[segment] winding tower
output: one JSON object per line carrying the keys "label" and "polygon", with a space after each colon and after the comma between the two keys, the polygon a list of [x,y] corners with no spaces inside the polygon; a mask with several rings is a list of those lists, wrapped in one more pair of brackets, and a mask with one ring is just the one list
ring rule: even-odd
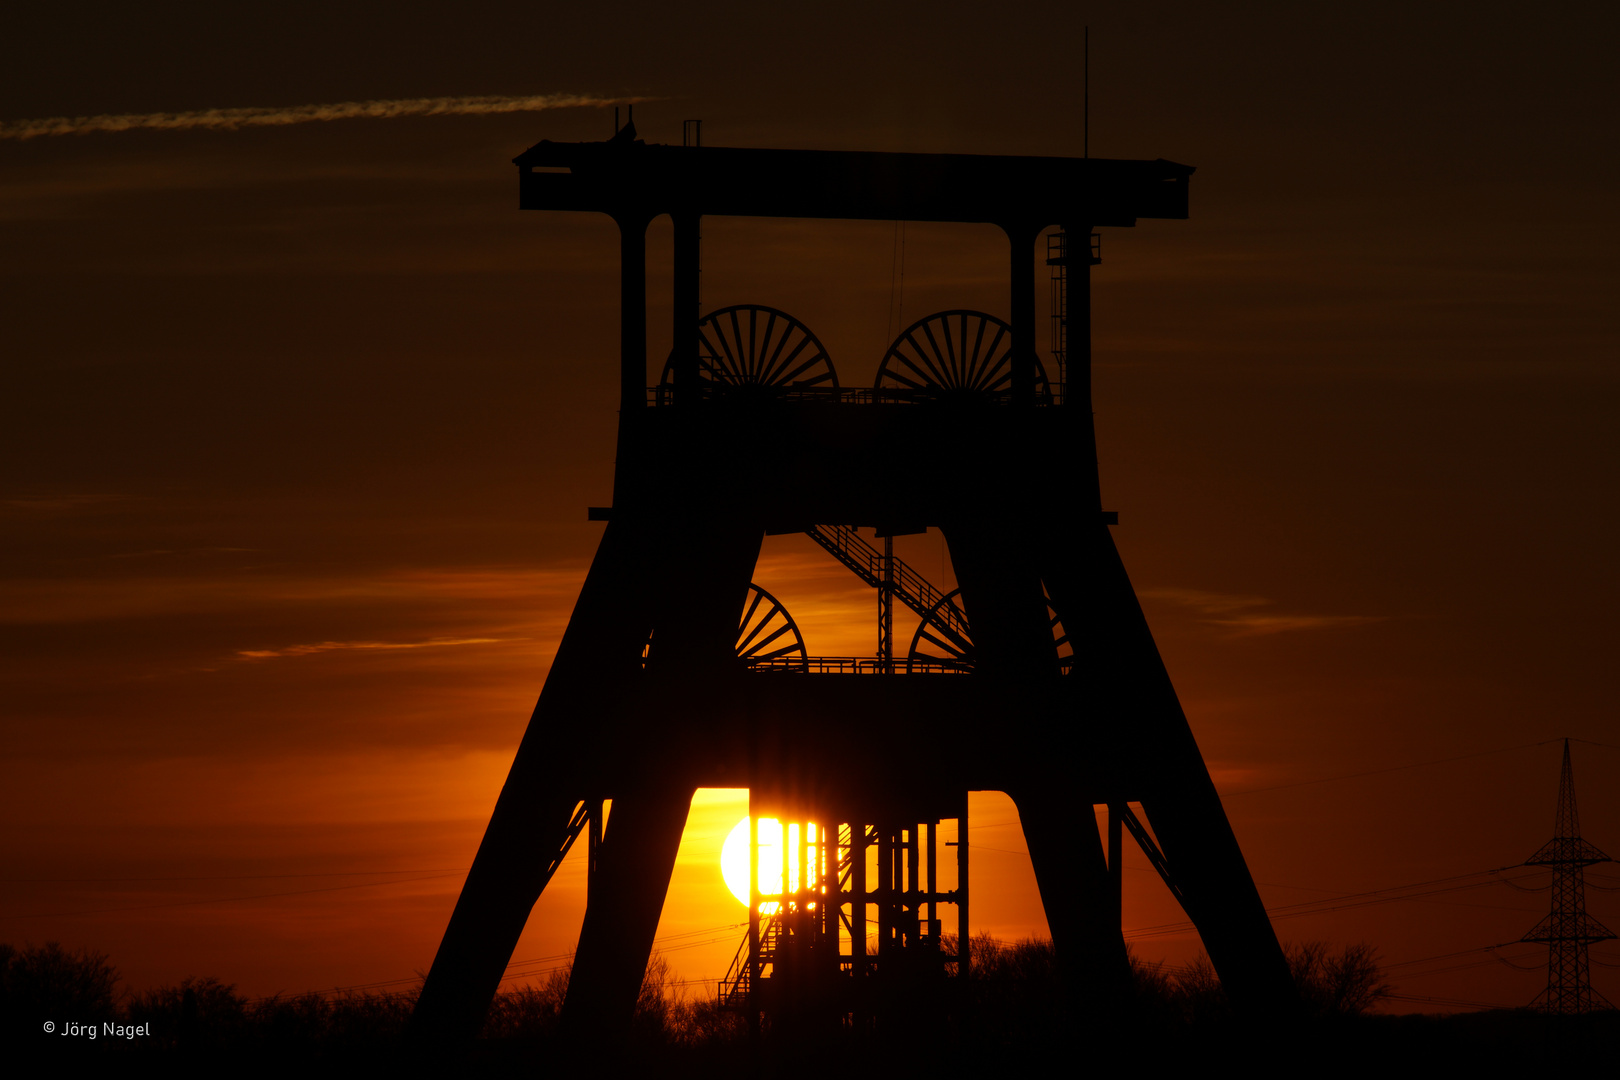
{"label": "winding tower", "polygon": [[[621,396],[613,506],[590,511],[605,533],[417,1004],[412,1031],[423,1040],[454,1045],[475,1035],[534,904],[576,837],[589,836],[590,889],[563,1016],[578,1031],[608,1033],[631,1018],[693,792],[700,786],[749,788],[752,817],[794,822],[800,874],[769,889],[754,875],[750,936],[724,991],[758,1015],[769,979],[800,981],[832,1013],[856,1018],[901,971],[966,972],[969,956],[967,791],[1002,790],[1016,801],[1051,933],[1066,969],[1103,994],[1127,972],[1120,918],[1121,836],[1129,830],[1186,910],[1229,994],[1241,1007],[1286,1007],[1294,998],[1286,963],[1123,566],[1100,501],[1090,390],[1089,279],[1094,229],[1186,217],[1192,168],[1165,161],[811,151],[647,144],[628,126],[601,143],[538,143],[517,158],[522,209],[604,212],[619,225],[621,264]],[[997,224],[1010,241],[1009,319],[961,310],[934,314],[905,329],[860,388],[846,384],[814,333],[781,311],[747,304],[699,313],[698,224],[703,215]],[[812,657],[783,607],[750,580],[764,535],[804,531],[877,590],[882,613],[877,658]],[[647,388],[646,227],[667,213],[674,229],[674,347],[657,386]],[[1054,225],[1069,239],[1046,250],[1061,270],[1065,370],[1049,374],[1035,351],[1035,246]],[[856,528],[884,537],[941,529],[961,588],[947,596]],[[871,463],[904,460],[915,446],[938,447],[939,461],[898,478]],[[912,609],[920,625],[905,656],[893,646],[895,604]],[[1086,809],[1109,807],[1106,845]],[[869,918],[880,942],[868,957]]]}

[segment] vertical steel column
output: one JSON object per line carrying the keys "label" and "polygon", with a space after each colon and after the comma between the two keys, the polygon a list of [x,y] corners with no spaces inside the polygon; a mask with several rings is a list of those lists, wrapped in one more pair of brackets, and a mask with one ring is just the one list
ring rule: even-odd
{"label": "vertical steel column", "polygon": [[643,213],[625,212],[613,215],[620,232],[621,283],[620,337],[620,398],[613,505],[623,507],[642,502],[640,470],[625,468],[640,457],[647,380],[646,331],[646,230],[651,217]]}
{"label": "vertical steel column", "polygon": [[970,942],[969,883],[970,866],[969,855],[969,834],[968,791],[962,791],[958,816],[957,869],[958,978],[965,978],[969,975],[971,958]]}
{"label": "vertical steel column", "polygon": [[645,235],[650,218],[644,214],[622,214],[614,216],[620,230],[621,294],[620,326],[621,332],[621,434],[625,431],[626,423],[644,408],[647,382],[646,359],[646,252]]}
{"label": "vertical steel column", "polygon": [[1012,391],[1014,404],[1029,405],[1034,403],[1037,388],[1035,338],[1035,292],[1034,247],[1042,227],[1023,222],[1001,224],[1010,242],[1010,323],[1012,327]]}
{"label": "vertical steel column", "polygon": [[878,826],[878,857],[879,879],[877,886],[878,928],[878,957],[879,975],[883,973],[886,961],[890,959],[892,947],[891,939],[894,925],[893,911],[895,847],[890,825],[885,824]]}
{"label": "vertical steel column", "polygon": [[1073,441],[1075,493],[1078,510],[1083,514],[1101,511],[1100,486],[1093,411],[1091,297],[1091,224],[1065,223],[1063,227],[1066,234],[1066,380],[1064,406],[1070,418],[1069,429]]}
{"label": "vertical steel column", "polygon": [[894,674],[893,612],[894,602],[894,550],[893,535],[884,537],[882,568],[882,580],[878,591],[879,607],[879,655],[883,672],[887,674]]}
{"label": "vertical steel column", "polygon": [[862,984],[867,973],[866,936],[867,914],[867,826],[858,820],[851,823],[851,915],[850,919],[852,974],[858,985]]}
{"label": "vertical steel column", "polygon": [[839,829],[835,819],[830,813],[822,813],[822,820],[835,822],[830,826],[819,826],[817,855],[818,863],[817,901],[821,917],[820,933],[822,945],[830,955],[834,972],[838,970],[840,914],[837,861]]}
{"label": "vertical steel column", "polygon": [[775,959],[773,963],[773,978],[779,978],[781,974],[781,952],[785,931],[790,924],[788,920],[789,909],[790,861],[788,848],[789,826],[785,815],[778,820],[779,835],[777,842],[781,867],[779,899],[776,913],[777,927]]}
{"label": "vertical steel column", "polygon": [[932,930],[932,923],[937,920],[937,857],[938,821],[925,824],[925,843],[927,854],[927,872],[926,885],[928,912],[927,917]]}
{"label": "vertical steel column", "polygon": [[805,821],[799,822],[799,886],[794,891],[794,907],[799,913],[799,925],[804,926],[808,910],[806,906],[810,900],[810,822],[807,815]]}
{"label": "vertical steel column", "polygon": [[1066,402],[1089,413],[1091,406],[1091,370],[1092,348],[1090,279],[1092,263],[1091,225],[1065,224],[1065,320],[1066,324],[1065,357],[1069,386],[1066,390]]}
{"label": "vertical steel column", "polygon": [[676,400],[690,400],[700,383],[698,364],[698,324],[700,316],[700,215],[688,212],[676,212],[671,215],[674,235],[672,357]]}
{"label": "vertical steel column", "polygon": [[919,859],[919,836],[917,823],[911,823],[906,831],[904,849],[906,864],[906,907],[908,911],[904,924],[908,947],[914,947],[921,928],[917,925],[921,914],[918,897],[921,887]]}
{"label": "vertical steel column", "polygon": [[761,901],[759,885],[760,872],[759,861],[759,819],[754,798],[754,790],[751,786],[749,805],[749,836],[750,858],[749,881],[749,979],[747,999],[747,1016],[751,1034],[758,1036],[760,1029],[759,987],[761,975],[759,910]]}

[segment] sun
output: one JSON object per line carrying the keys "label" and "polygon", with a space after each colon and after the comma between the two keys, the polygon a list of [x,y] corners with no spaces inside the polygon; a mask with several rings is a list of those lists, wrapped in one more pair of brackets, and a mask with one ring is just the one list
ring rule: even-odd
{"label": "sun", "polygon": [[[800,825],[787,825],[785,838],[782,823],[775,818],[760,818],[759,823],[759,878],[761,891],[767,895],[780,893],[782,885],[782,851],[785,844],[789,852],[788,889],[791,893],[800,887],[800,868],[797,854]],[[746,907],[750,901],[750,853],[749,848],[750,818],[744,817],[731,830],[722,846],[720,865],[722,877],[731,894]],[[806,843],[815,844],[817,837],[816,825],[809,823],[806,827]],[[776,912],[777,902],[769,901],[761,904],[760,912],[767,915]],[[817,874],[812,870],[809,886],[815,886]]]}

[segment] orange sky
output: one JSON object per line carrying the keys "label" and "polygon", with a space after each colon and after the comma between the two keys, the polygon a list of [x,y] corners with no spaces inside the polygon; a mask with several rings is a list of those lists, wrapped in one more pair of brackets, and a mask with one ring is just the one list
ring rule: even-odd
{"label": "orange sky", "polygon": [[[1216,18],[1195,5],[1134,5],[1127,15],[1037,5],[1013,14],[972,5],[831,9],[797,23],[740,4],[698,16],[620,5],[614,18],[512,5],[344,9],[281,4],[198,17],[179,7],[22,15],[0,47],[0,120],[478,94],[636,94],[642,135],[669,142],[697,115],[709,143],[1078,155],[1080,84],[1053,47],[1094,26],[1092,150],[1196,164],[1191,220],[1107,231],[1096,281],[1096,402],[1105,503],[1122,514],[1116,537],[1267,904],[1277,906],[1500,867],[1523,859],[1550,833],[1558,748],[1537,741],[1573,734],[1586,835],[1620,849],[1620,739],[1607,675],[1617,651],[1617,344],[1611,12],[1576,20],[1485,6],[1454,19],[1390,5],[1307,13],[1282,5]],[[606,219],[518,212],[511,156],[539,138],[598,138],[612,130],[604,111],[345,121],[231,132],[148,131],[1,141],[0,708],[8,781],[0,793],[0,937],[108,950],[134,986],[212,973],[254,994],[408,979],[426,969],[600,533],[583,509],[609,500],[616,396],[616,238]],[[959,305],[1006,314],[1002,240],[989,228],[908,226],[904,291],[891,288],[896,232],[888,224],[706,221],[704,303],[773,303],[812,326],[849,384],[871,377],[897,302],[910,318]],[[1512,940],[1539,919],[1546,895],[1497,886],[1278,921],[1284,940],[1370,941],[1396,963]],[[683,978],[722,974],[742,911],[719,881],[717,846],[738,813],[735,796],[707,792],[695,809],[660,934]],[[816,654],[870,652],[874,598],[807,541],[773,537],[755,579],[790,605]],[[974,914],[984,928],[1013,937],[1043,929],[1011,804],[989,793],[975,806]],[[1492,965],[1402,981],[1403,994],[1513,1004],[1537,992],[1536,976]],[[583,880],[565,865],[516,953],[542,972],[576,934]],[[1127,863],[1127,930],[1180,921],[1141,860]],[[667,351],[668,223],[652,228],[652,357]],[[901,553],[927,575],[950,579],[934,535],[903,539]],[[1139,938],[1142,956],[1186,960],[1197,943],[1186,935]],[[1321,783],[1313,781],[1471,754],[1469,760]],[[1620,928],[1613,893],[1592,892],[1591,910]]]}

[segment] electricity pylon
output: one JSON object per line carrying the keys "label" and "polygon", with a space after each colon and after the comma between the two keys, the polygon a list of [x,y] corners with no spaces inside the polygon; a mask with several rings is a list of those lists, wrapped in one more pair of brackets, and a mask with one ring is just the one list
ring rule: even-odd
{"label": "electricity pylon", "polygon": [[1554,837],[1527,860],[1525,865],[1547,867],[1553,871],[1550,913],[1520,940],[1548,945],[1548,987],[1530,1003],[1533,1008],[1556,1014],[1579,1014],[1615,1007],[1590,986],[1589,948],[1593,943],[1614,939],[1617,935],[1586,913],[1584,893],[1584,867],[1613,860],[1580,837],[1569,744],[1565,738]]}

